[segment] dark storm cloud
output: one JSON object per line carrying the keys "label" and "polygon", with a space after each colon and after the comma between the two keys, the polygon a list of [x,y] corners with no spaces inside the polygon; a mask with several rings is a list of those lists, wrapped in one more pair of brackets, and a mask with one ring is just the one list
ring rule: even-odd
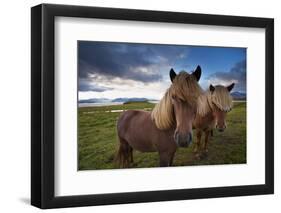
{"label": "dark storm cloud", "polygon": [[139,44],[113,43],[105,42],[95,42],[79,41],[79,79],[86,79],[90,78],[95,79],[95,76],[100,75],[108,79],[111,79],[117,77],[138,81],[145,82],[145,83],[158,81],[162,79],[161,69],[165,65],[171,64],[174,60],[182,54],[183,49],[170,46],[151,45]]}
{"label": "dark storm cloud", "polygon": [[113,88],[101,86],[99,86],[90,82],[86,79],[80,79],[79,84],[79,91],[85,92],[90,91],[99,92],[103,92],[108,90],[112,90]]}
{"label": "dark storm cloud", "polygon": [[216,81],[229,82],[233,81],[236,83],[234,89],[236,91],[246,91],[246,60],[244,60],[237,63],[227,72],[216,72],[210,75],[209,78],[210,82],[212,82],[212,79],[216,79]]}

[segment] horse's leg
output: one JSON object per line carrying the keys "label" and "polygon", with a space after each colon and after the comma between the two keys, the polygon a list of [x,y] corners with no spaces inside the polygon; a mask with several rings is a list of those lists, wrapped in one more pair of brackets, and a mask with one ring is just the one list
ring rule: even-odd
{"label": "horse's leg", "polygon": [[166,167],[170,166],[170,164],[172,160],[173,157],[171,153],[164,152],[160,152],[159,154],[160,158],[160,167]]}
{"label": "horse's leg", "polygon": [[200,130],[196,130],[196,136],[197,138],[195,142],[195,147],[193,151],[195,153],[199,152],[200,150],[201,141],[202,131]]}
{"label": "horse's leg", "polygon": [[129,144],[125,139],[119,137],[119,143],[120,141],[119,147],[118,154],[117,152],[116,160],[119,161],[119,165],[124,168],[129,167],[130,163],[132,160],[133,159],[132,152],[133,149],[132,148]]}
{"label": "horse's leg", "polygon": [[175,153],[175,152],[171,154],[170,163],[169,161],[169,166],[172,166],[173,165],[173,161]]}
{"label": "horse's leg", "polygon": [[133,163],[134,162],[133,157],[133,149],[134,148],[130,147],[130,163]]}
{"label": "horse's leg", "polygon": [[206,131],[205,134],[205,139],[204,148],[204,152],[207,153],[208,152],[207,145],[208,147],[209,137],[210,135],[212,130],[208,130],[210,131]]}
{"label": "horse's leg", "polygon": [[215,136],[214,135],[213,129],[212,128],[210,135],[211,133],[211,137]]}

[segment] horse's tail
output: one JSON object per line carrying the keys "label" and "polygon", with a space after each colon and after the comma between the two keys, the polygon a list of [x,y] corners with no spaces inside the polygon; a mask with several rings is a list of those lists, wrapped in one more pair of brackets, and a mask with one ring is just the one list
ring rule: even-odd
{"label": "horse's tail", "polygon": [[126,168],[129,167],[130,163],[133,162],[133,150],[131,146],[129,145],[127,141],[119,137],[119,146],[117,154],[115,159],[120,167]]}

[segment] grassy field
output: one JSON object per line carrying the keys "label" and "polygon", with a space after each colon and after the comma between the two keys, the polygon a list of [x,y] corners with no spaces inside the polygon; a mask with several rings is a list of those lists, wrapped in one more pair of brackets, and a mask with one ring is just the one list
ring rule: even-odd
{"label": "grassy field", "polygon": [[[114,160],[116,151],[118,147],[118,142],[116,130],[116,123],[121,110],[136,109],[141,109],[150,111],[154,106],[153,103],[132,103],[112,106],[90,107],[80,107],[78,120],[79,124],[78,130],[79,134],[78,148],[79,170],[108,169],[118,168]],[[236,102],[232,111],[228,113],[227,120],[228,127],[222,134],[214,130],[214,134],[209,143],[209,151],[207,156],[199,160],[195,158],[192,152],[192,145],[188,148],[178,148],[174,160],[174,166],[203,165],[226,164],[237,164],[246,163],[246,102]],[[131,166],[137,168],[152,167],[157,167],[159,163],[158,153],[142,153],[135,151],[134,154],[134,164]]]}

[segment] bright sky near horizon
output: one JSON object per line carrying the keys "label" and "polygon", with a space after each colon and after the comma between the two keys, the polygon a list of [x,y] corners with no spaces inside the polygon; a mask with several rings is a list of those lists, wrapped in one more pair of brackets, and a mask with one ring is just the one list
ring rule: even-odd
{"label": "bright sky near horizon", "polygon": [[216,85],[221,84],[227,86],[233,82],[236,83],[233,91],[246,92],[246,48],[194,46],[182,45],[141,44],[133,43],[120,43],[106,42],[84,41],[78,41],[78,64],[79,86],[79,100],[95,98],[105,98],[112,99],[122,97],[142,97],[152,99],[160,99],[171,83],[169,77],[169,72],[172,67],[177,73],[183,70],[191,73],[199,64],[202,69],[202,75],[199,82],[203,89],[207,89],[210,84]]}

